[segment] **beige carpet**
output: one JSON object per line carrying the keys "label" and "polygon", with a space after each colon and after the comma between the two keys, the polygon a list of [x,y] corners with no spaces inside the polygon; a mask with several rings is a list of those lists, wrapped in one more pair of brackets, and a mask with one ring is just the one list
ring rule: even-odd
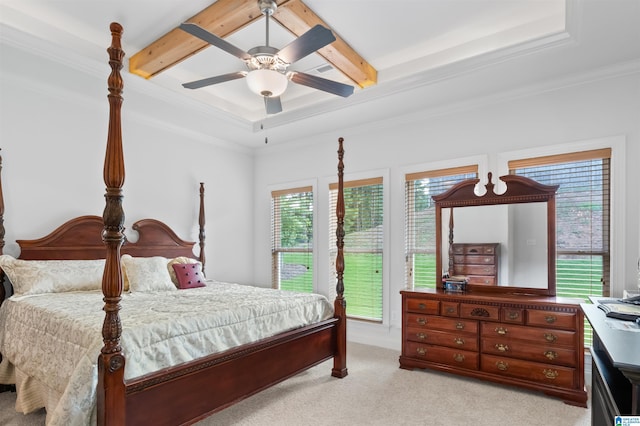
{"label": "beige carpet", "polygon": [[[567,405],[558,400],[541,394],[431,371],[406,371],[398,368],[398,352],[371,346],[349,343],[348,362],[349,375],[343,379],[330,378],[331,362],[326,362],[263,392],[198,422],[198,426],[255,425],[424,425],[434,426],[491,425],[545,426],[559,424],[566,426],[577,425],[590,425],[590,410]],[[0,425],[21,426],[44,425],[44,414],[41,412],[25,416],[14,411],[15,394],[3,393],[0,397]]]}

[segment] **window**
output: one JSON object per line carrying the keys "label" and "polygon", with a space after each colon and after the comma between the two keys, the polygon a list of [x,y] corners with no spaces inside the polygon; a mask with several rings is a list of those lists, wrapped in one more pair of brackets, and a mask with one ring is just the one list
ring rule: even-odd
{"label": "window", "polygon": [[405,246],[406,280],[407,288],[435,288],[437,281],[436,276],[435,205],[431,197],[444,192],[460,181],[477,177],[478,165],[452,168],[408,174],[405,177]]}
{"label": "window", "polygon": [[313,292],[313,194],[312,187],[303,187],[272,192],[272,287],[281,289],[308,292]]}
{"label": "window", "polygon": [[[587,299],[590,296],[609,296],[610,246],[609,230],[610,207],[610,165],[611,149],[596,150],[513,161],[508,162],[511,173],[527,176],[541,183],[551,185],[560,185],[556,197],[556,287],[557,296]],[[585,330],[585,345],[591,345],[591,330],[587,323]]]}
{"label": "window", "polygon": [[[382,318],[383,276],[382,272],[383,258],[383,185],[382,178],[376,178],[348,182],[344,182],[344,200],[345,208],[344,229],[345,233],[344,244],[344,256],[345,268],[344,275],[345,289],[344,296],[347,301],[347,315],[352,318],[381,322]],[[335,214],[337,199],[337,184],[330,186],[330,197],[332,210],[330,228],[330,241],[335,241],[337,221]],[[337,248],[331,245],[330,256],[335,260]],[[335,270],[329,275],[333,278],[332,287],[335,287]]]}

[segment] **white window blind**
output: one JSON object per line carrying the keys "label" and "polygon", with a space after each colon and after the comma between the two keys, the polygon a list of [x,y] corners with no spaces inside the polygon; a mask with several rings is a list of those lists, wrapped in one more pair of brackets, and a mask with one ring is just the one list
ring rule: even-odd
{"label": "white window blind", "polygon": [[435,204],[431,197],[443,193],[462,180],[477,178],[478,172],[477,165],[466,166],[407,174],[405,178],[405,275],[407,288],[435,288],[439,280],[436,275],[435,251],[436,247],[435,234],[436,227],[435,220]]}
{"label": "white window blind", "polygon": [[313,194],[312,187],[302,187],[272,192],[272,287],[281,289],[305,292],[313,292]]}
{"label": "white window blind", "polygon": [[[513,161],[508,162],[511,173],[529,177],[541,183],[551,185],[559,185],[556,198],[556,296],[579,298],[587,300],[589,296],[609,296],[610,246],[610,165],[611,149],[602,149]],[[588,346],[591,341],[591,330],[587,323],[585,330],[585,342]]]}
{"label": "white window blind", "polygon": [[[375,178],[355,181],[344,182],[344,200],[345,208],[344,229],[345,233],[344,244],[344,281],[345,285],[344,296],[347,302],[347,317],[382,322],[382,295],[383,277],[382,270],[383,248],[383,178]],[[330,241],[335,241],[335,235],[337,224],[335,213],[337,201],[337,184],[331,184],[330,189],[331,208]],[[336,276],[334,263],[337,249],[334,245],[330,245],[332,288],[335,287]]]}

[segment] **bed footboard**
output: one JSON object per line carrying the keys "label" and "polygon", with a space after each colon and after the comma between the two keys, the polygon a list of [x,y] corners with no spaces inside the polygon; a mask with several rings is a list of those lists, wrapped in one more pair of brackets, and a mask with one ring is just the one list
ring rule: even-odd
{"label": "bed footboard", "polygon": [[163,370],[126,382],[126,416],[127,424],[175,425],[192,423],[229,406],[333,357],[336,351],[336,338],[338,320],[334,318],[323,322],[278,335],[274,337],[197,360],[187,364]]}

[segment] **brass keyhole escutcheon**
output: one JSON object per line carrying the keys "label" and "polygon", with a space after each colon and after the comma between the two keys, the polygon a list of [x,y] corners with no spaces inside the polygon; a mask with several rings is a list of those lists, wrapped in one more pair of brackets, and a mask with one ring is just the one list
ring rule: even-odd
{"label": "brass keyhole escutcheon", "polygon": [[550,324],[555,323],[556,319],[556,317],[551,315],[547,315],[546,317],[545,315],[545,321]]}
{"label": "brass keyhole escutcheon", "polygon": [[423,340],[425,340],[427,337],[428,336],[424,333],[417,333],[416,335],[418,339]]}
{"label": "brass keyhole escutcheon", "polygon": [[450,314],[455,312],[455,309],[452,307],[448,307],[446,310],[446,312]]}
{"label": "brass keyhole escutcheon", "polygon": [[426,349],[422,347],[418,347],[417,349],[417,353],[422,356],[424,356],[426,353]]}
{"label": "brass keyhole escutcheon", "polygon": [[421,310],[425,310],[426,308],[426,304],[422,303],[419,303],[418,308]]}
{"label": "brass keyhole escutcheon", "polygon": [[542,371],[546,378],[550,379],[554,379],[558,377],[559,374],[557,370],[545,369]]}
{"label": "brass keyhole escutcheon", "polygon": [[455,326],[456,329],[460,330],[464,329],[464,323],[458,322],[457,322]]}
{"label": "brass keyhole escutcheon", "polygon": [[551,342],[555,342],[557,338],[558,337],[551,333],[544,333],[544,337],[546,341]]}
{"label": "brass keyhole escutcheon", "polygon": [[426,318],[420,317],[421,318],[417,318],[417,320],[416,320],[419,325],[425,325],[427,322]]}
{"label": "brass keyhole escutcheon", "polygon": [[508,318],[512,320],[518,319],[519,317],[519,312],[514,312],[512,311],[508,313]]}
{"label": "brass keyhole escutcheon", "polygon": [[506,335],[507,333],[507,329],[503,327],[497,327],[496,329],[495,327],[495,332],[500,335]]}
{"label": "brass keyhole escutcheon", "polygon": [[464,345],[465,342],[463,338],[457,337],[455,338],[454,339],[455,344],[460,345]]}

